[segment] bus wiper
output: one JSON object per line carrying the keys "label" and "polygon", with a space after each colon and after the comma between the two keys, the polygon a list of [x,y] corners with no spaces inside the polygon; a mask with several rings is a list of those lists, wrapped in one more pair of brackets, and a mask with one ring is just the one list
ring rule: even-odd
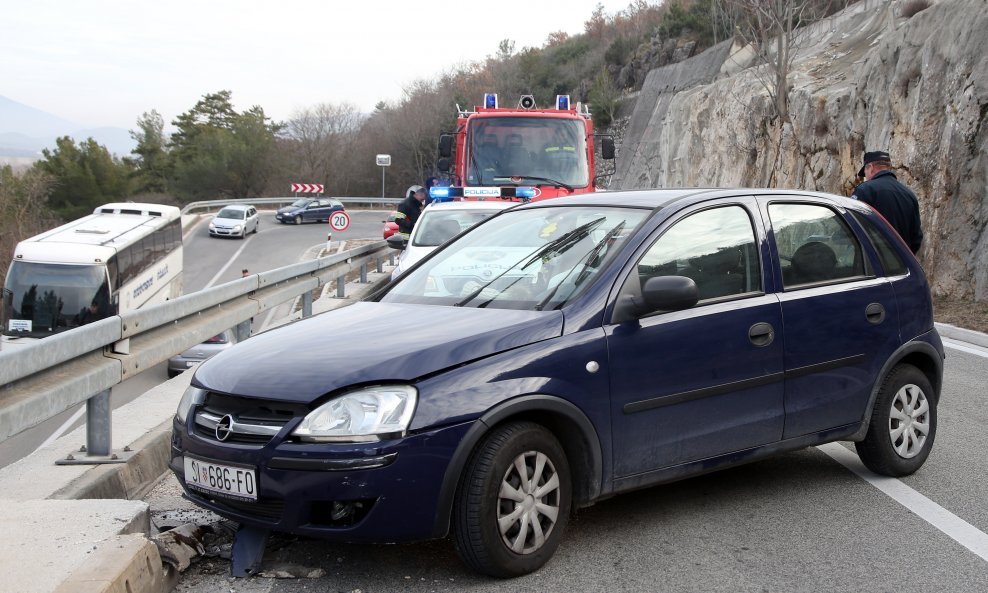
{"label": "bus wiper", "polygon": [[[517,175],[513,177],[519,177],[523,179],[545,182],[554,186],[564,188],[571,192],[574,191],[573,187],[561,181],[549,178],[536,176],[524,175]],[[494,179],[495,182],[502,181],[510,181],[512,177],[500,177]]]}
{"label": "bus wiper", "polygon": [[[554,240],[540,247],[533,252],[525,256],[496,276],[473,291],[463,299],[454,304],[455,307],[461,307],[475,298],[483,291],[510,271],[514,269],[524,262],[520,269],[524,270],[550,253],[554,252],[559,253],[565,252],[587,235],[606,218],[602,217],[586,223],[568,232]],[[490,302],[490,298],[484,305]]]}

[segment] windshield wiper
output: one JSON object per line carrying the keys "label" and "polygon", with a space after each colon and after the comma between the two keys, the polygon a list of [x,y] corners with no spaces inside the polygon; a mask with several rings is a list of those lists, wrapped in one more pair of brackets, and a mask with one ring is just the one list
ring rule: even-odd
{"label": "windshield wiper", "polygon": [[[555,186],[564,188],[571,192],[575,190],[573,187],[561,181],[549,178],[536,176],[524,175],[517,175],[513,177],[519,177],[519,178],[545,182]],[[493,181],[510,181],[512,177],[496,177]]]}
{"label": "windshield wiper", "polygon": [[470,154],[470,159],[471,165],[476,172],[478,180],[478,185],[484,185],[483,175],[483,171],[479,166],[476,159],[476,150],[471,149]]}
{"label": "windshield wiper", "polygon": [[[605,235],[595,246],[591,248],[583,258],[584,263],[579,274],[572,284],[574,292],[586,278],[589,274],[589,270],[593,267],[593,262],[597,261],[598,256],[603,249],[616,235],[622,231],[625,225],[625,221],[622,221]],[[557,291],[576,268],[575,267],[557,284],[552,288],[546,296],[535,306],[535,310],[541,311],[548,302],[553,298]]]}
{"label": "windshield wiper", "polygon": [[[566,251],[587,235],[606,218],[602,217],[586,223],[568,232],[554,240],[540,247],[530,254],[529,253],[499,274],[473,291],[463,299],[457,302],[453,306],[460,307],[474,299],[485,289],[509,272],[519,266],[523,262],[527,262],[519,269],[524,270],[550,253],[554,251],[561,253]],[[493,298],[482,304],[487,305]]]}

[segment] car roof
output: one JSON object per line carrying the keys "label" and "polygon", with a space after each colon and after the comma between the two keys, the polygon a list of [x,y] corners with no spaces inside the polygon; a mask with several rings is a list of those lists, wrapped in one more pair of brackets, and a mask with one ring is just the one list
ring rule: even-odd
{"label": "car roof", "polygon": [[769,195],[783,197],[814,198],[847,205],[850,198],[820,192],[794,189],[768,188],[681,188],[679,189],[653,189],[598,192],[543,200],[526,204],[522,208],[531,208],[564,206],[616,206],[658,209],[680,202],[698,202],[723,197]]}
{"label": "car roof", "polygon": [[248,205],[240,204],[229,204],[220,209],[234,209],[245,210],[249,208],[249,206]]}

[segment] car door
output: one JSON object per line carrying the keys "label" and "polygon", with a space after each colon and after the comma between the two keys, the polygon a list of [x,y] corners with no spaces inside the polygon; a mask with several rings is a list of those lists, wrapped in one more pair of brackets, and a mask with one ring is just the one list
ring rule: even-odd
{"label": "car door", "polygon": [[249,221],[248,225],[252,231],[256,231],[259,223],[259,217],[257,212],[255,208],[251,207],[248,210],[248,217]]}
{"label": "car door", "polygon": [[775,257],[775,273],[783,290],[780,295],[784,323],[785,361],[785,398],[786,420],[784,438],[791,438],[853,424],[863,417],[875,381],[884,363],[899,344],[898,315],[893,288],[886,278],[876,277],[859,239],[835,206],[819,203],[806,203],[779,197],[758,198],[767,219],[771,224],[770,240]]}
{"label": "car door", "polygon": [[769,264],[764,234],[757,223],[755,201],[750,198],[684,213],[668,226],[631,266],[618,296],[641,294],[640,287],[649,278],[657,276],[687,276],[695,281],[701,301],[687,310],[661,312],[633,321],[605,326],[611,367],[614,476],[625,477],[779,441],[783,431],[783,344],[778,334],[783,324],[777,295],[766,293],[762,279]]}

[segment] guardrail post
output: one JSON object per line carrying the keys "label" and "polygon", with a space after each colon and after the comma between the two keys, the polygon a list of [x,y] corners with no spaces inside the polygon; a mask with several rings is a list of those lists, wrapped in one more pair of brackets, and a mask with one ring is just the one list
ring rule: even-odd
{"label": "guardrail post", "polygon": [[112,427],[110,399],[111,390],[107,389],[90,397],[86,402],[86,410],[87,442],[86,449],[88,455],[103,456],[109,456],[111,448],[111,433]]}
{"label": "guardrail post", "polygon": [[306,291],[302,296],[302,317],[305,318],[312,316],[312,308],[313,300],[311,291]]}
{"label": "guardrail post", "polygon": [[389,254],[389,265],[393,267],[395,264],[395,256],[393,252]]}
{"label": "guardrail post", "polygon": [[337,298],[345,298],[345,276],[340,276],[336,278],[337,286]]}
{"label": "guardrail post", "polygon": [[375,259],[376,265],[376,272],[379,273],[383,273],[383,259],[381,258],[377,258]]}
{"label": "guardrail post", "polygon": [[360,282],[362,283],[366,283],[368,282],[367,277],[367,264],[365,263],[360,265]]}

